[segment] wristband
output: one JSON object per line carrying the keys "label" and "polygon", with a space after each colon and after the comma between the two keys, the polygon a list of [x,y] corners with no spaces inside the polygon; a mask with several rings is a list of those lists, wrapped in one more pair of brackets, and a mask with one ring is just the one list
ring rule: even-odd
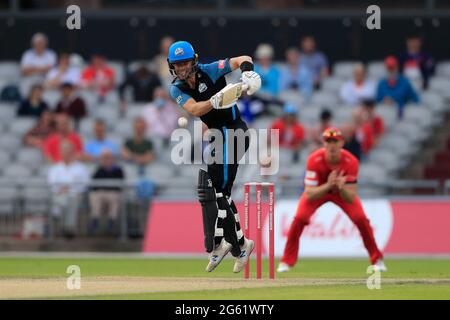
{"label": "wristband", "polygon": [[252,62],[248,61],[245,61],[240,64],[240,69],[242,72],[247,71],[252,71],[254,70],[254,66]]}

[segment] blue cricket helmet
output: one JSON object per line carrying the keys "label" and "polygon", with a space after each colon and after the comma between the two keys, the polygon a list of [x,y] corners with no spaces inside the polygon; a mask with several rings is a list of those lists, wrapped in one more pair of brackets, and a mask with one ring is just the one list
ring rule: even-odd
{"label": "blue cricket helmet", "polygon": [[175,63],[190,60],[195,59],[196,55],[194,49],[190,43],[186,41],[177,41],[170,46],[168,56],[168,62],[171,63]]}
{"label": "blue cricket helmet", "polygon": [[192,60],[194,61],[193,70],[191,71],[195,72],[198,62],[198,56],[195,52],[194,48],[189,42],[185,41],[177,41],[172,44],[169,49],[167,60],[169,67],[170,71],[172,75],[176,76],[173,64],[175,63],[187,61]]}

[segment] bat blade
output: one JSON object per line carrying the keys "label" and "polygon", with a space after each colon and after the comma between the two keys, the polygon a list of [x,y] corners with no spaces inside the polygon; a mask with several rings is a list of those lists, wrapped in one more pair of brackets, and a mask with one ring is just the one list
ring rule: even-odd
{"label": "bat blade", "polygon": [[221,90],[222,92],[222,105],[225,106],[232,104],[237,101],[240,96],[241,96],[243,89],[243,84],[241,83],[238,83],[234,84],[230,84],[225,87]]}

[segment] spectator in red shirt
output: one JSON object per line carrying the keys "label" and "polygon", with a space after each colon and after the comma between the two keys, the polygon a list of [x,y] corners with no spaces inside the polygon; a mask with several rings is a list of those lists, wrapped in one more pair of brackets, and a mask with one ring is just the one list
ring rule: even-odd
{"label": "spectator in red shirt", "polygon": [[73,83],[63,83],[61,87],[61,91],[62,97],[58,103],[55,110],[56,113],[65,113],[75,121],[75,125],[78,126],[79,121],[87,114],[86,110],[86,106],[84,100],[76,95],[75,89]]}
{"label": "spectator in red shirt", "polygon": [[44,142],[43,146],[43,150],[44,154],[48,161],[55,163],[61,161],[60,146],[63,141],[68,141],[72,144],[77,155],[77,158],[81,156],[82,148],[82,140],[78,134],[73,130],[69,117],[65,114],[57,114],[56,117],[56,132],[49,135]]}
{"label": "spectator in red shirt", "polygon": [[27,146],[42,149],[45,141],[47,137],[55,131],[54,116],[52,112],[46,109],[41,115],[38,121],[25,135],[23,139],[24,145]]}
{"label": "spectator in red shirt", "polygon": [[297,163],[299,156],[299,151],[303,145],[305,134],[303,126],[298,121],[296,115],[297,111],[296,107],[288,103],[283,107],[283,116],[272,124],[271,129],[279,129],[279,146],[282,148],[292,149],[293,153],[293,161]]}
{"label": "spectator in red shirt", "polygon": [[384,122],[383,118],[375,113],[375,101],[370,99],[368,100],[364,100],[362,103],[362,107],[363,117],[372,125],[374,138],[374,145],[376,145],[381,137],[384,133]]}
{"label": "spectator in red shirt", "polygon": [[369,152],[374,146],[375,142],[375,138],[374,129],[372,124],[369,120],[367,112],[363,109],[355,109],[353,116],[353,123],[355,130],[356,138],[361,145],[361,149],[362,157],[366,156]]}
{"label": "spectator in red shirt", "polygon": [[115,82],[115,74],[113,69],[109,67],[106,63],[105,58],[102,54],[94,54],[91,59],[91,63],[82,73],[81,78],[82,86],[85,88],[96,91],[101,99],[111,90],[114,88]]}

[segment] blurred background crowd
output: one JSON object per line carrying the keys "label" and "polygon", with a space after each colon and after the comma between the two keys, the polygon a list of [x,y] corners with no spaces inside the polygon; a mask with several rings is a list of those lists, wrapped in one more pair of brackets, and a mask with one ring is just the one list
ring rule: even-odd
{"label": "blurred background crowd", "polygon": [[[0,149],[1,184],[0,211],[7,213],[16,210],[29,214],[50,212],[55,221],[49,228],[56,227],[69,238],[79,231],[80,211],[85,213],[85,234],[98,235],[103,214],[107,219],[103,230],[112,235],[118,235],[120,213],[128,203],[122,197],[132,198],[140,209],[139,219],[127,221],[129,225],[138,224],[141,236],[151,198],[190,199],[194,194],[198,165],[175,166],[170,160],[171,144],[170,138],[180,116],[190,118],[189,130],[193,130],[192,119],[169,98],[168,88],[173,79],[168,70],[166,59],[169,46],[179,38],[167,34],[159,38],[159,50],[146,58],[126,61],[109,59],[107,50],[92,47],[88,56],[62,49],[45,32],[37,32],[19,42],[29,42],[29,47],[14,60],[0,60]],[[346,140],[346,148],[362,161],[360,174],[364,193],[368,195],[388,194],[397,180],[406,179],[419,179],[415,193],[435,184],[428,184],[422,180],[450,178],[450,168],[439,164],[450,160],[450,141],[446,135],[442,137],[443,144],[426,147],[427,141],[433,138],[439,128],[446,127],[449,108],[450,62],[434,58],[434,53],[427,50],[427,38],[417,31],[395,41],[403,41],[404,49],[393,54],[387,47],[384,55],[370,61],[351,58],[336,61],[333,51],[325,51],[314,33],[304,34],[289,44],[282,55],[276,54],[278,44],[269,41],[256,44],[250,53],[236,48],[235,55],[248,54],[254,58],[255,70],[262,76],[262,88],[256,95],[242,98],[238,104],[242,116],[251,127],[259,129],[278,129],[280,140],[280,174],[272,177],[261,177],[255,168],[243,165],[236,184],[251,180],[273,180],[279,183],[281,195],[297,194],[300,189],[307,154],[321,146],[321,132],[330,125],[341,127]],[[201,56],[207,44],[186,37],[181,40],[192,41],[202,64],[227,56]],[[230,74],[230,81],[238,81],[239,71]],[[415,160],[420,153],[427,153],[428,159]]]}

